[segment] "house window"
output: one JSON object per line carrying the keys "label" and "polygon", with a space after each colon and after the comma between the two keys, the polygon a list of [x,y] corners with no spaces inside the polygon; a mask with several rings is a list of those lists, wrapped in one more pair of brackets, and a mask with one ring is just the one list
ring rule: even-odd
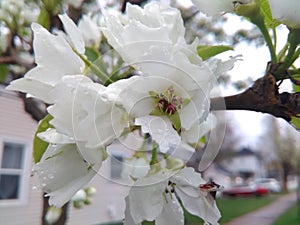
{"label": "house window", "polygon": [[24,190],[22,190],[24,186],[24,172],[25,164],[24,166],[25,156],[25,145],[20,143],[8,142],[4,141],[1,143],[0,141],[0,203],[10,201],[20,201],[24,196],[23,194]]}
{"label": "house window", "polygon": [[111,178],[116,179],[121,178],[122,174],[123,164],[123,156],[119,155],[113,155],[111,158]]}

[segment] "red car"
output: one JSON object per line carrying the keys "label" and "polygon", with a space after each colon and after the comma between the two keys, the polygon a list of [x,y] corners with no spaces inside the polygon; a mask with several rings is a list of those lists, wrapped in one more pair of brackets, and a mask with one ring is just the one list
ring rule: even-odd
{"label": "red car", "polygon": [[227,189],[224,189],[222,193],[224,197],[225,196],[263,196],[269,194],[269,190],[267,188],[261,187],[258,186],[253,184],[254,185],[237,185]]}

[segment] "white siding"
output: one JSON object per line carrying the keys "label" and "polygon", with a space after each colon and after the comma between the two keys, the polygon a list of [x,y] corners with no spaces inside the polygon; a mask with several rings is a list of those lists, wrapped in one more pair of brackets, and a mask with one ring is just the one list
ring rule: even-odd
{"label": "white siding", "polygon": [[33,190],[33,180],[30,176],[32,148],[31,144],[32,142],[34,133],[37,127],[37,123],[26,113],[24,112],[22,99],[21,101],[15,93],[4,90],[0,86],[0,138],[4,140],[6,139],[19,141],[27,143],[26,153],[27,155],[27,165],[25,171],[26,180],[25,195],[26,197],[24,202],[12,205],[7,205],[1,204],[0,209],[0,225],[22,225],[26,224],[35,225],[40,225],[40,218],[42,207],[42,193],[38,190]]}

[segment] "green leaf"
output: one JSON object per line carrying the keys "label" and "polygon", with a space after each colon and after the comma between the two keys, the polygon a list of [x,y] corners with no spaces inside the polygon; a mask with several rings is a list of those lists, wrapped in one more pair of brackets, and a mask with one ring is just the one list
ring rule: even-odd
{"label": "green leaf", "polygon": [[49,128],[53,128],[53,126],[49,124],[49,121],[53,119],[53,117],[52,116],[48,114],[44,119],[39,122],[39,125],[37,130],[34,136],[33,145],[33,154],[34,162],[37,163],[39,162],[42,156],[46,150],[49,144],[50,143],[45,142],[38,137],[37,134],[45,131]]}
{"label": "green leaf", "polygon": [[[293,84],[293,88],[294,92],[300,92],[300,86],[295,84]],[[294,79],[300,82],[300,74],[294,74],[292,75],[293,79]]]}
{"label": "green leaf", "polygon": [[3,64],[0,64],[0,82],[5,81],[6,78],[8,74],[8,66]]}
{"label": "green leaf", "polygon": [[266,24],[267,27],[270,28],[276,28],[279,24],[280,26],[280,22],[277,22],[279,21],[273,19],[272,14],[269,3],[269,0],[260,0],[260,8],[261,12],[264,16],[264,20]]}
{"label": "green leaf", "polygon": [[45,8],[42,8],[39,15],[37,22],[41,25],[48,30],[49,30],[50,26],[50,16],[48,12]]}
{"label": "green leaf", "polygon": [[300,118],[296,117],[292,117],[291,121],[289,122],[298,130],[300,130]]}
{"label": "green leaf", "polygon": [[233,47],[229,46],[222,45],[216,46],[211,46],[199,45],[197,48],[198,55],[204,60],[229,50],[233,50]]}
{"label": "green leaf", "polygon": [[88,57],[88,60],[98,67],[100,71],[101,71],[106,74],[108,74],[107,69],[106,71],[106,66],[102,59],[102,58],[98,50],[94,48],[86,47],[85,51],[85,55]]}
{"label": "green leaf", "polygon": [[179,135],[180,135],[181,131],[181,122],[180,117],[178,112],[177,112],[173,114],[169,116],[168,116],[174,127]]}

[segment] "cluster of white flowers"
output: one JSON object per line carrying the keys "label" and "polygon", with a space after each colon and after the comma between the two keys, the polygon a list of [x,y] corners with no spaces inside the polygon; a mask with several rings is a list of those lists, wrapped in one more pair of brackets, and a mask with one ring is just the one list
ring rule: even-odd
{"label": "cluster of white flowers", "polygon": [[[300,1],[296,0],[289,0],[285,1],[279,0],[269,0],[269,2],[273,18],[290,27],[291,28],[300,28],[300,19],[299,15],[300,5]],[[257,0],[238,0],[240,1],[232,0],[213,0],[209,1],[205,0],[192,0],[193,3],[198,7],[201,12],[203,12],[209,16],[211,16],[223,13],[232,13],[236,11],[239,6],[244,5],[259,5],[261,1]]]}
{"label": "cluster of white flowers", "polygon": [[[22,78],[11,83],[9,89],[25,92],[49,104],[48,113],[53,117],[50,122],[52,128],[38,134],[39,138],[50,143],[39,162],[34,166],[35,175],[39,178],[41,186],[50,198],[50,204],[60,207],[68,201],[96,175],[107,156],[106,147],[123,135],[124,131],[129,132],[139,126],[143,134],[149,134],[155,144],[151,160],[143,159],[130,159],[138,164],[146,164],[146,170],[140,171],[133,170],[127,171],[127,176],[133,178],[133,186],[126,200],[125,224],[131,225],[138,224],[145,220],[156,220],[156,224],[184,224],[183,211],[177,197],[178,196],[186,210],[202,218],[209,224],[217,224],[220,215],[213,198],[209,192],[218,189],[218,184],[208,189],[204,186],[206,182],[193,169],[185,167],[181,159],[173,158],[180,151],[192,152],[201,137],[214,127],[215,121],[209,110],[211,93],[217,76],[232,67],[236,59],[234,58],[226,62],[216,61],[204,62],[197,54],[198,40],[191,44],[186,43],[184,37],[185,30],[180,13],[177,9],[157,3],[149,3],[142,8],[128,4],[126,16],[117,16],[109,11],[103,12],[104,20],[101,29],[110,44],[121,56],[124,61],[141,74],[118,80],[107,86],[94,82],[84,74],[86,70],[85,57],[85,45],[98,46],[101,39],[100,31],[90,18],[84,17],[77,27],[67,15],[59,15],[67,35],[53,35],[37,23],[33,23],[35,60],[37,65]],[[155,158],[156,150],[165,155],[168,163],[162,164]],[[84,26],[89,31],[82,31]]]}

